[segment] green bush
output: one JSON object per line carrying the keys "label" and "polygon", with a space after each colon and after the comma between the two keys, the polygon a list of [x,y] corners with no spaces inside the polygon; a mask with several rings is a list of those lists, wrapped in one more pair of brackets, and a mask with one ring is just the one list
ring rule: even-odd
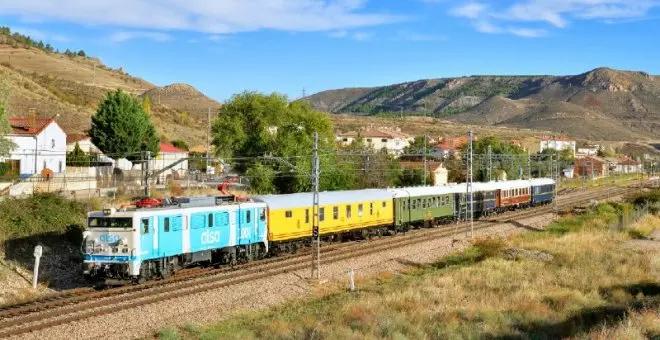
{"label": "green bush", "polygon": [[5,199],[0,205],[0,240],[15,239],[54,232],[63,234],[73,242],[79,239],[75,234],[80,232],[84,224],[87,207],[82,203],[53,194],[39,194],[23,199]]}

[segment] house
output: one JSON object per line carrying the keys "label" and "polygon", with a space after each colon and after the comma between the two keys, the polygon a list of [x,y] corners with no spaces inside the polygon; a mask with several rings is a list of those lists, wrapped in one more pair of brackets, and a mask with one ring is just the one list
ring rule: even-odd
{"label": "house", "polygon": [[592,179],[597,178],[608,176],[609,170],[609,163],[604,158],[593,156],[590,156],[575,160],[574,172],[574,176],[579,177],[584,177]]}
{"label": "house", "polygon": [[364,144],[376,150],[385,150],[389,153],[396,155],[401,155],[404,149],[414,141],[414,137],[396,130],[384,129],[374,129],[370,128],[359,131],[353,131],[336,135],[335,140],[343,145],[348,145],[361,138]]}
{"label": "house", "polygon": [[630,158],[622,158],[624,159],[619,159],[614,169],[609,169],[616,173],[621,173],[625,174],[632,173],[638,173],[642,172],[642,165],[638,162]]}
{"label": "house", "polygon": [[540,153],[547,149],[557,150],[558,151],[567,150],[571,150],[573,156],[575,156],[576,150],[576,141],[571,139],[567,137],[556,137],[542,136],[540,143]]}
{"label": "house", "polygon": [[431,151],[431,155],[436,158],[440,159],[444,159],[450,157],[459,157],[461,152],[460,148],[468,142],[468,136],[451,137],[447,136],[448,137],[442,137],[439,139],[440,143],[434,146]]}
{"label": "house", "polygon": [[156,171],[165,170],[157,178],[161,181],[171,176],[171,178],[176,179],[186,176],[188,169],[188,159],[189,155],[188,151],[180,149],[170,144],[161,142],[159,152],[154,159],[152,159],[149,165],[151,171]]}
{"label": "house", "polygon": [[597,156],[600,149],[600,145],[584,145],[586,146],[578,147],[575,156],[577,158],[583,158],[589,156]]}
{"label": "house", "polygon": [[0,158],[0,161],[10,164],[14,172],[18,174],[23,178],[38,174],[47,169],[51,171],[55,174],[65,173],[66,165],[66,134],[64,131],[54,119],[36,117],[36,113],[32,112],[28,117],[12,117],[8,118],[9,123],[11,130],[7,136],[16,146],[9,156],[4,158]]}
{"label": "house", "polygon": [[[436,186],[440,186],[444,185],[448,183],[448,170],[444,166],[442,162],[427,162],[426,165],[427,174],[431,176],[433,183],[428,183]],[[419,161],[415,162],[401,162],[401,167],[405,169],[424,170],[424,163]]]}
{"label": "house", "polygon": [[72,152],[75,147],[76,142],[82,151],[88,154],[100,154],[102,153],[99,148],[94,145],[91,140],[91,137],[86,135],[74,134],[72,135],[67,135],[66,140],[66,149],[67,153]]}

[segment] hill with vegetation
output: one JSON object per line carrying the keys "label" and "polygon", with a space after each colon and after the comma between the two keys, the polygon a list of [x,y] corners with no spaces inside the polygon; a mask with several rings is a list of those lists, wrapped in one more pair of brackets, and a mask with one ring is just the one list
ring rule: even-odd
{"label": "hill with vegetation", "polygon": [[49,44],[12,31],[6,27],[0,27],[0,79],[8,85],[10,90],[8,109],[11,115],[24,115],[31,109],[35,109],[40,117],[57,117],[58,123],[70,134],[84,134],[90,127],[91,122],[90,117],[95,111],[99,102],[104,99],[108,92],[119,88],[143,100],[149,96],[147,106],[163,140],[168,141],[175,139],[185,140],[191,146],[205,141],[206,131],[198,126],[207,126],[207,114],[199,114],[201,109],[217,108],[220,104],[201,94],[190,85],[178,84],[162,87],[158,87],[148,81],[130,75],[121,68],[114,69],[103,64],[100,59],[88,56],[84,51],[68,50],[61,52]]}
{"label": "hill with vegetation", "polygon": [[310,96],[305,99],[317,109],[333,113],[364,115],[398,115],[402,110],[406,115],[431,116],[468,124],[488,125],[547,130],[568,134],[581,138],[607,140],[637,140],[656,137],[660,128],[660,78],[642,72],[622,71],[605,68],[599,68],[582,74],[573,76],[476,76],[422,80],[372,88],[352,88],[324,91]]}

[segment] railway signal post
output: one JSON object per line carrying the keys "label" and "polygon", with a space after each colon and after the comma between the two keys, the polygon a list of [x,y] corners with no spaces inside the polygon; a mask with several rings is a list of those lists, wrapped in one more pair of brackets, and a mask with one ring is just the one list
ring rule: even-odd
{"label": "railway signal post", "polygon": [[311,279],[315,278],[320,280],[320,244],[319,221],[319,182],[320,164],[318,154],[318,133],[314,131],[313,138],[313,147],[312,170],[313,209],[312,220],[312,260]]}

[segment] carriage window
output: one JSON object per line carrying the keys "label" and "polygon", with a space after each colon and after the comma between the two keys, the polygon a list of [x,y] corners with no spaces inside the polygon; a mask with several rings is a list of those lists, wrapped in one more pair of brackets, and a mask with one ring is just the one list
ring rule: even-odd
{"label": "carriage window", "polygon": [[[358,206],[358,216],[361,217],[363,216],[363,206],[364,205],[360,204]],[[405,206],[405,202],[404,200],[404,204]]]}
{"label": "carriage window", "polygon": [[265,209],[261,209],[260,214],[260,219],[261,221],[265,221],[266,219],[266,213]]}
{"label": "carriage window", "polygon": [[385,208],[387,204],[387,202],[385,201],[382,202],[382,207]]}
{"label": "carriage window", "polygon": [[214,221],[213,214],[209,214],[208,217],[208,227],[210,228],[214,226]]}
{"label": "carriage window", "polygon": [[333,219],[337,220],[339,217],[339,210],[338,206],[334,206],[336,207],[333,207]]}
{"label": "carriage window", "polygon": [[370,215],[373,215],[373,203],[370,203]]}
{"label": "carriage window", "polygon": [[169,232],[170,226],[170,218],[168,217],[164,219],[164,232]]}
{"label": "carriage window", "polygon": [[351,218],[351,205],[347,205],[346,208],[346,218]]}
{"label": "carriage window", "polygon": [[319,222],[324,221],[324,212],[325,210],[322,206],[320,209],[319,207],[318,218]]}
{"label": "carriage window", "polygon": [[292,212],[291,210],[287,210],[286,212],[285,210],[285,217],[287,218],[291,218],[292,216]]}
{"label": "carriage window", "polygon": [[305,223],[309,223],[310,219],[310,214],[309,209],[306,209],[305,212]]}
{"label": "carriage window", "polygon": [[423,209],[427,208],[427,199],[422,199],[422,201],[421,208]]}
{"label": "carriage window", "polygon": [[246,211],[246,223],[250,223],[251,221],[251,210],[247,210],[249,211]]}
{"label": "carriage window", "polygon": [[149,220],[148,218],[144,218],[140,221],[142,221],[142,234],[148,234],[149,232]]}

